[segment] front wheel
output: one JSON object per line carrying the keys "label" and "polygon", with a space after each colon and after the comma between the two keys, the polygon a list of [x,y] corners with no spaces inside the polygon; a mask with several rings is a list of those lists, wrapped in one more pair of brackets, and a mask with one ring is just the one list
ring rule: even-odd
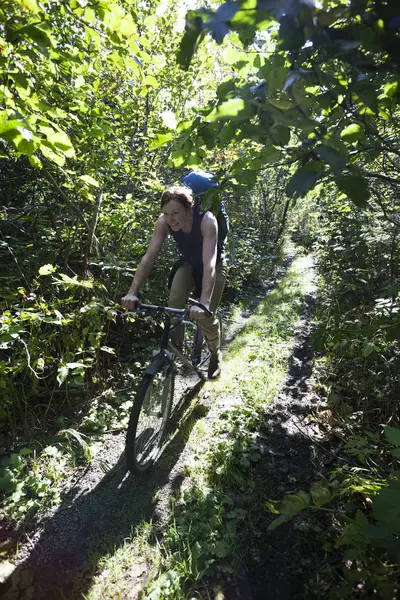
{"label": "front wheel", "polygon": [[170,364],[161,365],[155,374],[146,374],[138,390],[132,409],[127,431],[125,450],[126,463],[129,470],[133,473],[141,474],[150,468],[157,458],[161,448],[170,413],[173,400],[174,386],[174,366]]}

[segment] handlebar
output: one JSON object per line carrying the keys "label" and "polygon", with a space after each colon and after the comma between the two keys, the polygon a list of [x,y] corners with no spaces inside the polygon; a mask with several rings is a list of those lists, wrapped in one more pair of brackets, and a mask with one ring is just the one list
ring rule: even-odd
{"label": "handlebar", "polygon": [[[146,314],[146,312],[151,310],[158,311],[162,311],[181,318],[185,320],[189,318],[190,309],[188,308],[181,309],[159,305],[155,305],[143,304],[139,302],[137,308],[133,311],[127,311],[121,314],[121,316],[126,316],[134,314]],[[198,301],[191,298],[189,298],[187,303],[191,306],[196,306],[200,308],[205,312],[207,316],[213,316],[213,314],[205,305]]]}

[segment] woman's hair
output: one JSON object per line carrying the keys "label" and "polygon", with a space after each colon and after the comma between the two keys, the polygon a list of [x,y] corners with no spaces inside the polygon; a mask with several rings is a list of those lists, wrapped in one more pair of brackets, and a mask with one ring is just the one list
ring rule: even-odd
{"label": "woman's hair", "polygon": [[169,201],[174,200],[178,202],[186,209],[192,208],[194,206],[194,202],[193,198],[192,191],[189,187],[182,185],[177,186],[172,186],[165,189],[161,196],[160,203],[162,209]]}

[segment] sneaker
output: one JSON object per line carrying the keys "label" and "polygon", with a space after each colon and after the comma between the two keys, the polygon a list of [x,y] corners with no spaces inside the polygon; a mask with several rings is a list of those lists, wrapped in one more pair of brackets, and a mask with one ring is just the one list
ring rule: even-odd
{"label": "sneaker", "polygon": [[209,365],[208,372],[208,379],[214,379],[220,376],[222,367],[222,354],[220,350],[215,352],[211,352]]}

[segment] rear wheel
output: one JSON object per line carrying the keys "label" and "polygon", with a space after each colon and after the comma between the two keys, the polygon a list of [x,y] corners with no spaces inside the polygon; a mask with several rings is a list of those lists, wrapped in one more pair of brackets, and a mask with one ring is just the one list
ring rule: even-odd
{"label": "rear wheel", "polygon": [[174,390],[174,366],[166,364],[161,366],[155,374],[146,374],[143,379],[133,405],[128,426],[126,439],[125,454],[127,466],[132,473],[142,473],[150,468],[157,458],[161,448],[171,409]]}

